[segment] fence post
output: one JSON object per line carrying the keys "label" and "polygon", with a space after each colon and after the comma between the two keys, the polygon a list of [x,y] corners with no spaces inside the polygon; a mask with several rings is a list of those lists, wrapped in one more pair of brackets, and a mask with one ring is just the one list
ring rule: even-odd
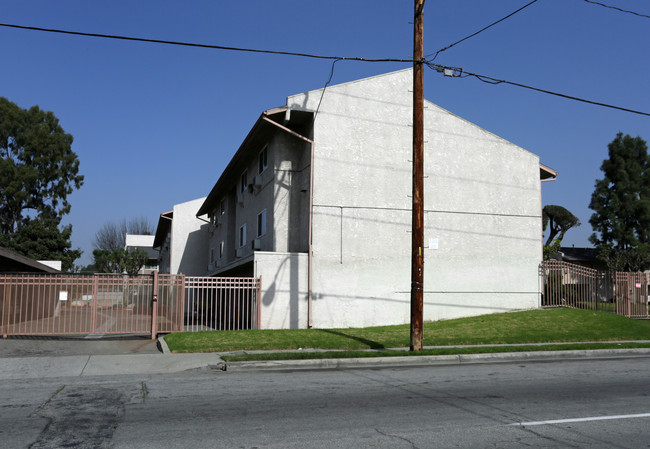
{"label": "fence post", "polygon": [[9,284],[7,279],[5,278],[6,283],[3,286],[3,296],[2,319],[2,323],[1,323],[3,331],[3,339],[8,339],[9,315],[9,310],[10,304],[8,299],[11,291]]}
{"label": "fence post", "polygon": [[152,300],[152,316],[151,335],[151,339],[154,340],[156,339],[157,330],[157,326],[158,292],[158,271],[153,271]]}
{"label": "fence post", "polygon": [[99,287],[98,289],[99,276],[96,272],[93,276],[93,280],[91,302],[91,333],[96,333],[97,329],[97,313],[98,295]]}
{"label": "fence post", "polygon": [[178,304],[179,311],[178,311],[180,317],[176,319],[179,325],[179,331],[184,333],[185,313],[185,299],[186,277],[183,273],[181,276],[181,285],[177,295],[179,306]]}
{"label": "fence post", "polygon": [[256,298],[257,317],[256,318],[257,323],[256,324],[256,328],[259,330],[261,327],[261,306],[262,300],[261,296],[262,282],[262,276],[260,275],[257,281]]}

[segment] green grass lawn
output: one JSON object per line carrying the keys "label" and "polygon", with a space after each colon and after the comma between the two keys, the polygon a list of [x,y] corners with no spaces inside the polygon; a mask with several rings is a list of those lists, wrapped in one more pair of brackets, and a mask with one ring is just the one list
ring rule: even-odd
{"label": "green grass lawn", "polygon": [[[485,315],[475,317],[424,323],[424,346],[515,344],[566,342],[586,342],[632,340],[650,340],[650,321],[635,320],[608,313],[564,308],[558,309],[537,310]],[[309,348],[340,350],[386,349],[409,346],[409,325],[336,329],[255,330],[191,332],[175,333],[164,336],[171,352],[223,352],[241,350],[275,350]],[[314,353],[302,353],[299,357],[315,358]],[[502,352],[503,348],[493,349],[488,352]],[[458,348],[454,348],[454,353],[459,353]],[[396,355],[407,355],[403,352]]]}

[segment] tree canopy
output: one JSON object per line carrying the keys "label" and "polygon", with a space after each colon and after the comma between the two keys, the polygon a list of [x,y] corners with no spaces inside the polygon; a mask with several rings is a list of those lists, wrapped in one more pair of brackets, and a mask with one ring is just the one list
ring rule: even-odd
{"label": "tree canopy", "polygon": [[590,238],[591,242],[600,249],[601,258],[607,263],[610,269],[625,271],[641,271],[650,267],[650,159],[646,142],[642,138],[618,133],[616,137],[608,146],[608,159],[604,160],[601,166],[604,178],[596,181],[595,187],[589,207],[594,211],[590,219],[594,232]]}
{"label": "tree canopy", "polygon": [[9,234],[0,234],[0,246],[10,249],[36,260],[61,260],[63,271],[68,271],[73,268],[75,260],[81,256],[81,251],[77,249],[71,249],[71,240],[72,226],[68,225],[59,230],[59,220],[43,215],[33,219],[28,218],[22,225],[19,231]]}
{"label": "tree canopy", "polygon": [[70,211],[70,204],[66,197],[83,184],[83,176],[79,174],[79,160],[71,148],[73,138],[63,130],[54,114],[34,106],[25,110],[5,98],[0,97],[0,244],[26,256],[38,259],[61,259],[64,271],[72,269],[74,260],[82,253],[78,250],[71,250],[70,238],[72,230],[70,225],[59,229],[62,217]]}
{"label": "tree canopy", "polygon": [[23,109],[5,98],[0,97],[0,230],[4,235],[14,232],[22,226],[30,216],[27,212],[34,211],[37,215],[46,214],[51,218],[58,219],[69,212],[70,204],[67,200],[67,196],[83,184],[83,175],[79,175],[79,160],[71,148],[73,137],[62,129],[53,113],[41,110],[37,105],[27,109]]}
{"label": "tree canopy", "polygon": [[108,273],[126,273],[132,276],[138,274],[139,270],[147,263],[147,256],[145,252],[139,249],[136,249],[128,251],[123,248],[113,250],[94,250],[93,253],[96,268],[99,272]]}
{"label": "tree canopy", "polygon": [[581,225],[580,220],[564,207],[556,205],[548,205],[543,208],[542,214],[543,220],[543,230],[546,231],[547,227],[550,225],[548,238],[544,246],[544,250],[545,258],[549,257],[556,253],[559,249],[563,238],[568,230]]}

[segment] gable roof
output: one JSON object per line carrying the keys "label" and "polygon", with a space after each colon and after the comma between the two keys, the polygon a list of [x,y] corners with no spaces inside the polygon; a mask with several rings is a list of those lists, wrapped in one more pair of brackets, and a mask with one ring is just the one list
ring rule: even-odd
{"label": "gable roof", "polygon": [[29,258],[3,247],[0,247],[0,272],[34,272],[59,273],[60,271],[33,259]]}

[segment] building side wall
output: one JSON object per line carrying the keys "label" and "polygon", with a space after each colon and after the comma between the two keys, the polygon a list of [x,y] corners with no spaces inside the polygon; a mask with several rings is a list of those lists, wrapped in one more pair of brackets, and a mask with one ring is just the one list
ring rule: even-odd
{"label": "building side wall", "polygon": [[171,274],[201,275],[205,273],[208,262],[208,255],[206,251],[208,239],[208,225],[205,218],[201,219],[196,217],[196,213],[206,198],[202,198],[175,205],[173,214],[171,242],[171,257],[169,268]]}
{"label": "building side wall", "polygon": [[261,309],[261,329],[294,329],[307,327],[307,255],[303,253],[285,253],[256,251],[254,257],[254,277],[262,276]]}
{"label": "building side wall", "polygon": [[170,274],[170,258],[171,260],[170,247],[171,237],[169,232],[165,241],[160,249],[158,261],[159,265],[159,274]]}
{"label": "building side wall", "polygon": [[[411,245],[412,133],[412,75],[409,70],[332,87],[326,90],[315,122],[314,135],[315,142],[313,232],[314,257],[313,314],[315,327],[337,327],[405,323],[409,318]],[[541,201],[538,157],[428,102],[425,111],[425,241],[439,249],[425,249],[425,319],[438,319],[537,307],[539,302],[537,268],[541,258]],[[288,98],[288,106],[314,110],[320,97],[320,90]]]}
{"label": "building side wall", "polygon": [[[307,252],[308,193],[309,165],[309,147],[301,140],[279,129],[268,141],[251,150],[245,169],[250,187],[241,192],[241,177],[237,178],[236,184],[224,189],[225,212],[209,239],[208,248],[218,257],[220,242],[224,241],[224,255],[216,265],[214,271],[232,266],[238,262],[251,257],[255,251],[278,252]],[[268,163],[267,168],[259,173],[259,153],[267,147]],[[266,217],[266,231],[258,237],[258,216],[265,211]],[[240,229],[246,224],[246,238],[244,244],[240,245]],[[212,214],[220,216],[220,204]],[[258,249],[254,249],[253,241],[258,239]],[[245,171],[242,167],[240,175]]]}
{"label": "building side wall", "polygon": [[306,252],[308,248],[308,235],[307,231],[309,196],[310,148],[305,142],[285,132],[281,132],[276,137],[272,148],[275,172],[274,196],[271,200],[273,205],[273,219],[270,223],[274,241],[273,250],[279,252]]}

